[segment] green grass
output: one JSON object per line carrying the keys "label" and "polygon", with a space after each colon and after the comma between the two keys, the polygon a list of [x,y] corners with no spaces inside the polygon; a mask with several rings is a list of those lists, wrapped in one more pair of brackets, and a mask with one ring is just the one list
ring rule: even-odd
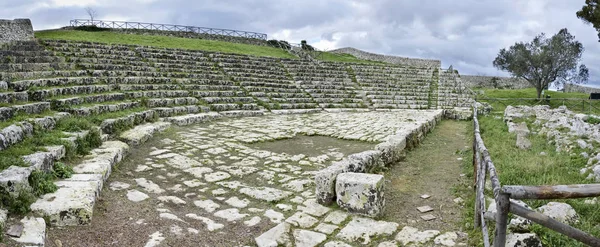
{"label": "green grass", "polygon": [[575,112],[579,112],[589,114],[600,114],[600,100],[588,100],[589,94],[581,93],[568,93],[549,91],[545,91],[545,94],[552,97],[548,100],[542,99],[541,101],[536,99],[536,91],[533,87],[526,89],[472,89],[477,95],[477,100],[481,102],[486,102],[491,104],[495,111],[504,111],[508,105],[526,105],[530,106],[537,105],[549,105],[552,109],[563,105]]}
{"label": "green grass", "polygon": [[[518,149],[515,144],[517,136],[508,133],[508,129],[502,119],[497,119],[492,115],[479,117],[482,137],[489,151],[497,170],[501,185],[548,185],[571,184],[584,184],[594,182],[586,179],[586,174],[580,174],[580,169],[586,166],[587,159],[583,158],[579,155],[571,156],[563,152],[556,152],[556,147],[543,136],[537,135],[531,135],[532,148],[528,150]],[[600,236],[600,228],[596,227],[600,221],[600,213],[597,209],[597,205],[583,204],[584,199],[571,199],[567,200],[551,200],[570,204],[578,212],[581,222],[571,225],[595,236]],[[530,229],[542,239],[544,246],[586,246],[543,227],[534,224]],[[472,229],[473,220],[474,196],[473,190],[466,187],[461,191],[468,194],[464,212],[466,229]],[[469,232],[470,245],[481,246],[481,232],[476,229]],[[473,169],[471,163],[471,153],[465,155],[464,170],[468,177],[473,178]],[[533,208],[548,204],[549,200],[525,200],[527,204]],[[536,132],[538,128],[531,125],[532,120],[528,119],[529,128]],[[573,149],[571,153],[579,154],[582,150]],[[486,195],[492,198],[492,192],[487,190]],[[490,222],[491,233],[493,237],[493,222]],[[547,155],[539,155],[544,151]]]}
{"label": "green grass", "polygon": [[181,49],[210,51],[242,54],[258,56],[264,56],[296,59],[296,57],[283,50],[277,48],[219,41],[162,36],[130,34],[125,34],[107,31],[97,32],[91,32],[71,30],[48,30],[44,31],[39,31],[35,32],[35,37],[41,39],[61,40],[82,41],[95,42],[111,44],[136,45],[160,47],[163,48],[174,48]]}
{"label": "green grass", "polygon": [[327,52],[323,52],[321,53],[317,53],[312,56],[318,60],[336,62],[360,63],[375,64],[384,64],[386,63],[376,61],[366,60],[359,59],[352,55],[348,54],[340,54]]}
{"label": "green grass", "polygon": [[[518,89],[498,89],[478,88],[474,88],[473,91],[477,93],[479,98],[537,98],[537,93],[535,88]],[[589,94],[581,93],[569,93],[550,91],[546,90],[544,93],[551,96],[551,98],[580,98],[587,99],[589,96]],[[479,94],[480,90],[484,92],[484,94]]]}

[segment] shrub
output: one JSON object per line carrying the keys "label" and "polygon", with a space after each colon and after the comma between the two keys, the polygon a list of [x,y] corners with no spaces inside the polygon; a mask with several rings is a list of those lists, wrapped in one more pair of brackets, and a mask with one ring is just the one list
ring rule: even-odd
{"label": "shrub", "polygon": [[109,28],[104,28],[98,27],[95,25],[92,25],[88,26],[81,26],[73,28],[76,30],[83,31],[93,32],[108,31],[111,29]]}
{"label": "shrub", "polygon": [[75,142],[76,144],[76,153],[80,155],[85,155],[89,153],[91,149],[98,147],[102,144],[101,135],[99,130],[97,129],[91,129],[88,134],[84,137],[78,137]]}
{"label": "shrub", "polygon": [[31,174],[28,179],[29,183],[32,188],[32,193],[36,196],[40,196],[44,194],[55,192],[58,188],[53,182],[55,177],[52,173],[48,173],[38,170],[34,170]]}
{"label": "shrub", "polygon": [[56,162],[53,167],[53,175],[58,178],[68,178],[72,177],[73,172],[73,168],[72,167],[60,162]]}
{"label": "shrub", "polygon": [[301,42],[301,46],[303,50],[312,51],[316,50],[312,46],[306,43],[308,42],[306,40],[302,40]]}
{"label": "shrub", "polygon": [[30,210],[30,206],[36,199],[34,195],[30,192],[24,191],[19,194],[16,198],[11,196],[3,187],[0,187],[0,207],[7,209],[10,213],[22,215],[28,213]]}
{"label": "shrub", "polygon": [[286,41],[282,40],[271,40],[267,41],[267,44],[272,47],[284,49],[288,50],[291,49],[291,45]]}
{"label": "shrub", "polygon": [[57,121],[56,128],[63,131],[70,132],[78,132],[91,129],[93,125],[87,119],[74,117],[67,117],[61,119]]}

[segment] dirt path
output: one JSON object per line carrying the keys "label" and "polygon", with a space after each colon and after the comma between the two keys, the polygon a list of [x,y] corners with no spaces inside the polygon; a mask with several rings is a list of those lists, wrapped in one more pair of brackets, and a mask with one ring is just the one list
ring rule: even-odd
{"label": "dirt path", "polygon": [[[456,197],[453,191],[454,186],[459,184],[461,179],[467,179],[460,176],[461,172],[461,155],[458,151],[468,149],[469,145],[467,134],[467,129],[469,122],[447,121],[442,121],[424,140],[418,148],[408,152],[406,159],[393,167],[385,175],[388,182],[386,190],[386,213],[383,220],[395,221],[423,230],[457,231],[461,215],[461,205],[453,201]],[[420,213],[416,207],[429,206],[434,210],[428,213]],[[437,218],[430,221],[421,220],[420,216],[430,214]],[[432,196],[427,199],[420,198],[424,193]]]}

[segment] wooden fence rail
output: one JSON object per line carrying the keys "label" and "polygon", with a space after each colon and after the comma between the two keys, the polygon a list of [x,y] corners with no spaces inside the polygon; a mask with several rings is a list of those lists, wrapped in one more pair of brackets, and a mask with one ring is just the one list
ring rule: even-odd
{"label": "wooden fence rail", "polygon": [[218,35],[238,37],[267,40],[267,34],[254,32],[236,30],[190,26],[166,24],[147,23],[137,22],[111,21],[79,19],[70,20],[70,26],[76,27],[83,26],[95,26],[103,28],[132,29],[141,29],[152,30],[169,31],[190,32],[202,34]]}
{"label": "wooden fence rail", "polygon": [[[473,125],[474,129],[473,148],[473,163],[475,174],[475,189],[476,193],[474,227],[482,229],[484,246],[489,247],[490,243],[488,227],[485,220],[495,220],[495,226],[494,238],[492,243],[494,247],[504,247],[506,244],[508,217],[509,212],[527,219],[590,246],[600,246],[600,239],[587,233],[551,218],[538,212],[533,211],[510,201],[510,199],[555,199],[578,198],[593,197],[600,196],[600,184],[586,184],[543,186],[529,186],[509,185],[502,186],[498,177],[495,166],[481,136],[480,131],[476,104],[473,105]],[[494,198],[496,203],[497,213],[493,214],[486,214],[485,182],[488,177],[490,179]]]}

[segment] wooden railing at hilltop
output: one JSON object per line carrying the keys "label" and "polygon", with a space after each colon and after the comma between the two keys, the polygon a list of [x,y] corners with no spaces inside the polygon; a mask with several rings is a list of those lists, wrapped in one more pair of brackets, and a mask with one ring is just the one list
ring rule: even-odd
{"label": "wooden railing at hilltop", "polygon": [[[490,239],[486,219],[495,221],[495,229],[493,243],[493,247],[504,247],[506,243],[508,216],[509,212],[530,220],[545,227],[588,245],[591,246],[600,246],[600,239],[578,229],[553,219],[545,215],[522,206],[510,201],[510,199],[532,199],[537,200],[579,198],[592,197],[600,196],[600,184],[583,184],[567,185],[545,186],[522,186],[516,185],[502,186],[499,179],[493,162],[480,134],[479,123],[477,117],[477,108],[474,103],[473,110],[473,123],[474,129],[473,152],[473,164],[475,172],[475,183],[476,193],[474,225],[476,228],[480,227],[482,229],[484,246],[490,247]],[[494,216],[486,213],[485,197],[484,193],[486,177],[489,175],[491,182],[493,194],[496,204],[497,212]]]}
{"label": "wooden railing at hilltop", "polygon": [[102,28],[125,29],[141,29],[150,30],[167,31],[190,32],[201,34],[218,35],[238,37],[267,40],[267,34],[254,32],[236,30],[201,27],[178,25],[135,22],[115,21],[93,20],[82,19],[75,19],[70,21],[70,26],[74,27],[89,26],[94,26]]}

